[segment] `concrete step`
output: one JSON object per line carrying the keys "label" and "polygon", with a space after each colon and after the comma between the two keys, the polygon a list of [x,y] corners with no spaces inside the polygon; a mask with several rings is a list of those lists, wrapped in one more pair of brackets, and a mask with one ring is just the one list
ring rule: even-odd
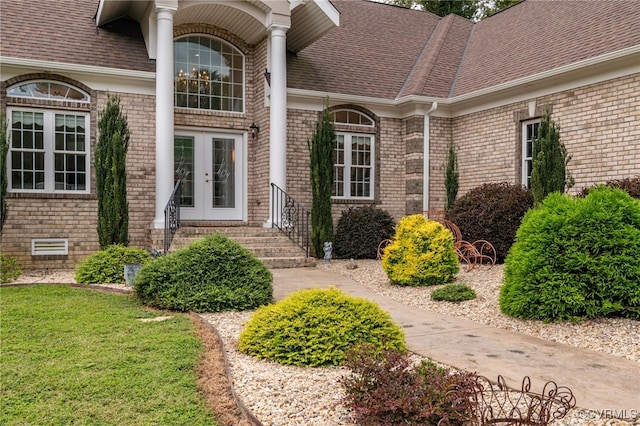
{"label": "concrete step", "polygon": [[304,251],[287,237],[276,229],[270,228],[241,226],[235,227],[220,227],[188,225],[180,228],[175,236],[170,251],[173,252],[193,242],[203,238],[207,235],[215,233],[220,233],[235,241],[250,251],[271,269],[305,267],[315,266],[315,259],[306,257]]}

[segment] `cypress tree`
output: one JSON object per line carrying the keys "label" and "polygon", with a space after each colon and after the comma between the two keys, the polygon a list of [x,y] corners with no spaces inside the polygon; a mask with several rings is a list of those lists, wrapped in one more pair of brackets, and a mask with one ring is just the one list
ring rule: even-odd
{"label": "cypress tree", "polygon": [[452,141],[449,145],[447,162],[445,169],[445,188],[446,192],[445,209],[449,210],[453,204],[456,198],[459,186],[459,176],[457,160],[457,156],[453,142]]}
{"label": "cypress tree", "polygon": [[121,113],[119,97],[109,97],[106,106],[100,114],[98,126],[99,136],[95,151],[95,165],[98,205],[98,225],[97,230],[101,249],[113,244],[128,245],[128,205],[126,197],[126,157],[129,141],[129,132],[127,118]]}
{"label": "cypress tree", "polygon": [[560,138],[560,130],[556,123],[552,121],[548,111],[543,117],[539,127],[538,136],[533,142],[531,183],[531,187],[535,204],[539,204],[549,194],[553,192],[558,192],[562,193],[573,185],[573,179],[566,168],[571,157],[567,153],[566,149]]}
{"label": "cypress tree", "polygon": [[321,121],[316,122],[310,143],[311,155],[311,177],[312,197],[311,220],[312,229],[311,234],[311,240],[317,257],[323,257],[323,243],[333,240],[333,224],[331,208],[331,200],[334,174],[333,153],[336,139],[335,130],[329,111],[327,100],[323,111]]}
{"label": "cypress tree", "polygon": [[9,146],[8,145],[6,137],[6,123],[4,117],[0,114],[0,230],[1,232],[7,214],[6,197],[7,187],[7,183],[6,160]]}

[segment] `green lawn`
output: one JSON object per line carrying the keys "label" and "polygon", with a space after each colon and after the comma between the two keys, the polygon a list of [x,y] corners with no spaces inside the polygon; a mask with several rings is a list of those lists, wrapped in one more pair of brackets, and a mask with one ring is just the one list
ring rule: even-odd
{"label": "green lawn", "polygon": [[[115,295],[64,286],[43,286],[0,288],[0,425],[6,425],[191,425],[215,425],[214,415],[196,389],[196,368],[202,348],[194,333],[196,326],[186,315],[151,311],[140,306],[132,297]],[[158,322],[140,322],[139,318],[152,318],[161,315],[172,315],[171,319]]]}

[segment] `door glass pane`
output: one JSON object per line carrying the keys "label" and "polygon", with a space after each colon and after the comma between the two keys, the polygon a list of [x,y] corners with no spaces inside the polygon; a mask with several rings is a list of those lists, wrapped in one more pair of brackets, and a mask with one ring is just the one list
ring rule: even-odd
{"label": "door glass pane", "polygon": [[194,183],[193,179],[194,159],[194,137],[175,136],[174,141],[174,184],[179,178],[183,178],[183,183],[181,195],[181,206],[186,207],[194,207]]}
{"label": "door glass pane", "polygon": [[235,143],[234,139],[213,138],[212,150],[213,166],[212,208],[235,208]]}

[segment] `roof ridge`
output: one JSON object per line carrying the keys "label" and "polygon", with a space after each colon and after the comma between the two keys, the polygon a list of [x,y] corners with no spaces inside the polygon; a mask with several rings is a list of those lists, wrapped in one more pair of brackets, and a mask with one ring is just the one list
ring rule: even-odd
{"label": "roof ridge", "polygon": [[439,19],[438,23],[423,47],[405,81],[399,92],[397,97],[403,97],[405,91],[412,91],[406,88],[412,84],[420,88],[419,93],[422,93],[423,90],[442,50],[446,44],[447,38],[452,28],[457,15],[451,14]]}
{"label": "roof ridge", "polygon": [[452,82],[450,88],[447,98],[452,98],[458,79],[460,73],[470,44],[476,27],[476,23],[474,22],[468,37],[462,57],[461,57]]}

